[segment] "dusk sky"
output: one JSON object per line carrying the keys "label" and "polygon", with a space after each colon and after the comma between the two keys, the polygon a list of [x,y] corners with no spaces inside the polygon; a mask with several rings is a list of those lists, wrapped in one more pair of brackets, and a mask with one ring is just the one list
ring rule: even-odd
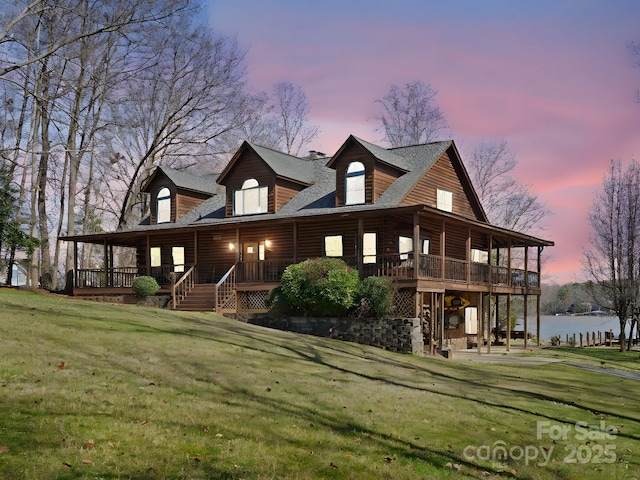
{"label": "dusk sky", "polygon": [[640,56],[633,57],[629,44],[640,41],[640,0],[434,0],[388,1],[376,0],[342,1],[207,0],[209,24],[219,34],[234,37],[246,51],[250,85],[255,91],[270,91],[275,82],[288,81],[305,90],[311,108],[310,123],[320,128],[320,137],[308,148],[332,155],[351,133],[375,144],[383,139],[372,116],[379,111],[374,101],[384,96],[391,86],[421,80],[438,91],[436,102],[446,115],[450,130],[445,136],[455,141],[465,160],[483,139],[505,139],[519,161],[514,175],[543,201],[552,212],[539,236],[556,242],[544,267],[545,279],[561,283],[584,280],[580,261],[590,233],[587,212],[611,159],[640,158],[640,95]]}

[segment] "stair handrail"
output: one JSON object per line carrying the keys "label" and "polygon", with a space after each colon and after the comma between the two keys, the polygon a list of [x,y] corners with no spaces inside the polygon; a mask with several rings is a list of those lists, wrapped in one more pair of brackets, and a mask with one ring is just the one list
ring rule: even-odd
{"label": "stair handrail", "polygon": [[221,308],[223,304],[235,290],[236,285],[235,274],[235,270],[236,266],[234,263],[229,269],[221,278],[218,282],[215,287],[215,311],[217,311]]}
{"label": "stair handrail", "polygon": [[177,282],[173,282],[171,287],[172,291],[172,309],[175,310],[178,304],[178,300],[183,300],[191,289],[192,289],[195,283],[194,275],[193,274],[197,265],[193,265],[185,272]]}

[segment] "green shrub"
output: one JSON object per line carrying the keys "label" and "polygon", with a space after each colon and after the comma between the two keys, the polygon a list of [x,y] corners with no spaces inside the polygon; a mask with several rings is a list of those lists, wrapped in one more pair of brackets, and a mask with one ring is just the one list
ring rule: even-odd
{"label": "green shrub", "polygon": [[359,287],[357,297],[361,306],[361,313],[364,315],[372,315],[377,318],[382,318],[390,316],[394,310],[394,296],[391,281],[386,277],[380,277],[370,276],[361,281]]}
{"label": "green shrub", "polygon": [[139,276],[134,279],[132,286],[134,294],[139,297],[145,297],[153,295],[157,293],[160,287],[154,277],[147,276]]}
{"label": "green shrub", "polygon": [[359,284],[359,277],[358,272],[347,265],[343,260],[334,258],[319,258],[307,260],[290,266],[284,271],[281,280],[282,290],[292,307],[304,315],[313,316],[343,316],[354,306]]}
{"label": "green shrub", "polygon": [[289,312],[291,308],[288,299],[284,293],[281,286],[279,286],[271,290],[270,290],[265,300],[266,306],[270,309],[282,312]]}

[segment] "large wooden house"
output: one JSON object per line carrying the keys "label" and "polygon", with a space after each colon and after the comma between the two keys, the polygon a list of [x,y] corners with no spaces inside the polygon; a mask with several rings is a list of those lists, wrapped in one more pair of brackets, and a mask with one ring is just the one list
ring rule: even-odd
{"label": "large wooden house", "polygon": [[[74,270],[74,295],[116,294],[130,291],[135,275],[153,275],[172,299],[170,307],[238,313],[265,312],[267,292],[278,285],[282,273],[287,266],[312,257],[340,257],[365,275],[387,276],[393,280],[397,317],[422,318],[427,342],[441,349],[451,343],[462,345],[474,338],[478,345],[488,337],[497,303],[489,308],[494,299],[506,296],[506,309],[510,309],[512,294],[525,297],[525,323],[530,295],[535,297],[538,330],[540,313],[541,251],[553,242],[490,225],[453,141],[444,141],[387,150],[351,135],[331,158],[300,158],[245,142],[220,174],[201,177],[159,166],[145,183],[144,190],[150,197],[150,213],[137,227],[123,231],[66,237],[78,249],[78,243],[100,244],[104,247],[105,268]],[[115,266],[113,247],[127,247],[135,251],[136,265]]]}

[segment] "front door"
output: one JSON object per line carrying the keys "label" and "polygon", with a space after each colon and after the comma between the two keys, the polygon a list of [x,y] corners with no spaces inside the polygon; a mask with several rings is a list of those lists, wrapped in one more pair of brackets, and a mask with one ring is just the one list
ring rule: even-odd
{"label": "front door", "polygon": [[261,270],[260,246],[258,242],[245,242],[243,245],[243,254],[244,276],[244,281],[258,281],[261,279],[260,270]]}

